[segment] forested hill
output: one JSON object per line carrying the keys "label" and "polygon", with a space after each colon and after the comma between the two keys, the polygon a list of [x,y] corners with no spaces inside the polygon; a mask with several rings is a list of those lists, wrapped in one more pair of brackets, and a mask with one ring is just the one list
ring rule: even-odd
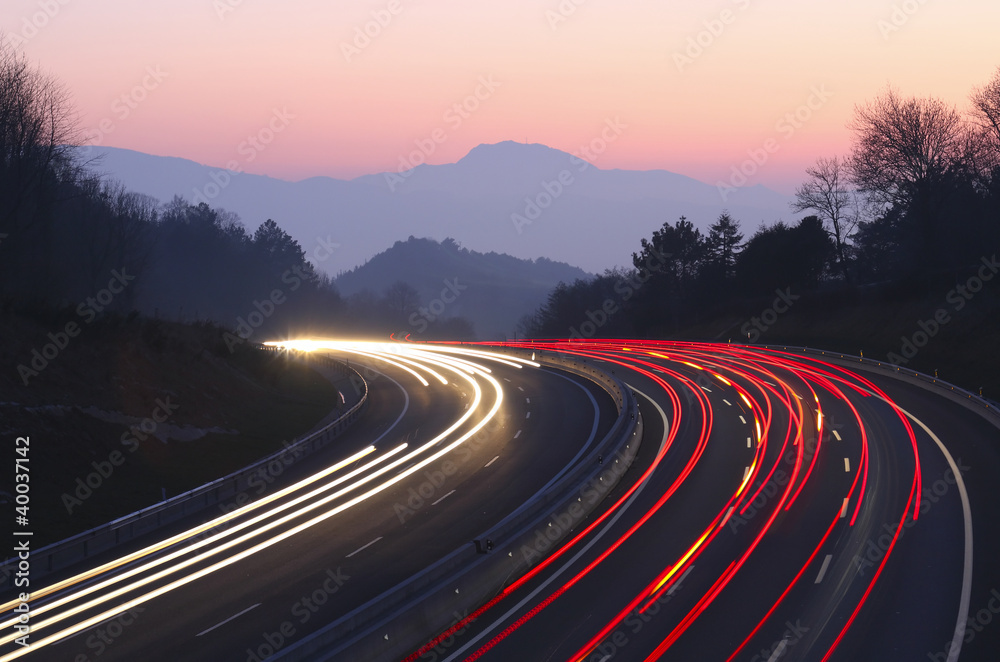
{"label": "forested hill", "polygon": [[439,318],[463,317],[472,323],[477,336],[481,338],[500,338],[513,335],[516,322],[543,302],[550,291],[560,282],[571,282],[591,276],[577,267],[543,258],[531,260],[493,252],[481,253],[463,248],[451,238],[441,242],[411,236],[373,257],[363,265],[338,276],[334,282],[342,295],[356,300],[366,298],[366,293],[388,292],[407,320],[408,331],[418,336],[427,324]]}

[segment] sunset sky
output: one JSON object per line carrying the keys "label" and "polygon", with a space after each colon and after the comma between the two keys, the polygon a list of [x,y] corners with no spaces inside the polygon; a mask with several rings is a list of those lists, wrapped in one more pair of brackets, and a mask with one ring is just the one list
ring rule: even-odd
{"label": "sunset sky", "polygon": [[[89,142],[221,165],[236,159],[245,171],[293,180],[322,174],[343,178],[396,169],[419,141],[433,146],[428,163],[452,163],[478,144],[510,140],[537,142],[574,153],[598,137],[609,119],[626,127],[594,162],[602,168],[667,169],[714,183],[771,138],[780,146],[751,181],[791,193],[815,158],[849,151],[852,109],[890,84],[906,95],[936,95],[964,109],[972,87],[986,83],[1000,64],[996,27],[1000,22],[1000,4],[985,1],[843,0],[835,3],[782,0],[653,1],[645,0],[384,0],[334,3],[317,0],[4,0],[0,29],[36,63],[67,85]],[[260,149],[247,149],[245,141],[262,131],[271,140]],[[782,118],[800,112],[794,124]]]}

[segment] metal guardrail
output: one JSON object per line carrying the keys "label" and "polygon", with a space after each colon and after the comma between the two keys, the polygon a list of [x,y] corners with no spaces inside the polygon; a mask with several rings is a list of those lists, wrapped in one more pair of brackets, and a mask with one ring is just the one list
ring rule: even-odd
{"label": "metal guardrail", "polygon": [[786,351],[790,350],[854,361],[871,368],[878,368],[891,376],[912,378],[926,385],[943,391],[954,396],[956,400],[963,403],[973,409],[996,418],[995,424],[1000,425],[1000,404],[946,381],[924,373],[903,367],[887,362],[844,353],[813,348],[787,345],[740,345],[747,347],[754,347],[775,350],[779,348]]}
{"label": "metal guardrail", "polygon": [[[350,659],[386,659],[407,654],[426,640],[428,630],[441,631],[451,625],[455,610],[474,609],[494,595],[497,590],[528,570],[534,564],[522,552],[526,545],[530,548],[541,534],[552,548],[604,500],[581,507],[578,500],[580,490],[599,485],[602,497],[610,491],[629,467],[641,443],[642,422],[634,394],[617,378],[584,362],[555,352],[539,351],[536,361],[582,376],[599,385],[614,398],[619,414],[612,427],[599,443],[553,486],[483,533],[423,570],[325,627],[277,654],[277,660],[317,660],[340,659],[348,649]],[[503,347],[502,351],[527,359],[531,351]],[[493,541],[493,550],[476,550],[477,542]],[[608,463],[598,464],[598,455],[604,455]],[[537,551],[540,558],[548,548]]]}
{"label": "metal guardrail", "polygon": [[[344,414],[318,430],[290,443],[286,447],[228,475],[79,534],[31,552],[33,580],[67,567],[97,554],[105,552],[136,537],[150,533],[161,527],[246,492],[253,486],[248,483],[271,463],[286,459],[289,453],[299,456],[311,454],[329,444],[359,418],[368,402],[368,385],[360,373],[341,361],[322,355],[309,357],[321,362],[347,376],[361,388],[361,399]],[[4,585],[12,588],[17,559],[12,558],[0,565],[0,576]],[[264,351],[277,351],[276,348],[257,346]]]}

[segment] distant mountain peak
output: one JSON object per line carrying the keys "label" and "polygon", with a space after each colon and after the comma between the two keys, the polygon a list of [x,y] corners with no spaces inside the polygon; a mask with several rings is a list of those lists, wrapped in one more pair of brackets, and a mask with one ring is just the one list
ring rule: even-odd
{"label": "distant mountain peak", "polygon": [[545,163],[560,160],[568,163],[573,155],[540,143],[523,143],[510,140],[494,143],[484,143],[473,148],[454,165],[466,166],[493,165],[505,165],[518,166],[528,164],[535,168],[540,163]]}

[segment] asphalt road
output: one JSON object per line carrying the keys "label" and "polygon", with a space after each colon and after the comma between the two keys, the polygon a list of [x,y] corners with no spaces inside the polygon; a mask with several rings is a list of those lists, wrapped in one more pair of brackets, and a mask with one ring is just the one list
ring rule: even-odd
{"label": "asphalt road", "polygon": [[[436,646],[414,660],[611,660],[950,660],[961,641],[961,660],[997,660],[1000,641],[1000,535],[993,521],[1000,464],[1000,434],[995,424],[937,392],[848,363],[781,351],[717,345],[618,343],[552,347],[613,371],[637,393],[646,431],[638,457],[621,482],[556,552],[521,579],[512,578],[501,602],[445,633],[426,633]],[[591,383],[545,369],[490,365],[498,390],[482,375],[479,406],[470,382],[422,385],[410,372],[383,363],[384,377],[372,379],[372,405],[364,418],[331,448],[288,469],[257,498],[263,498],[375,443],[376,450],[312,485],[322,485],[367,463],[375,463],[342,484],[360,481],[448,429],[448,438],[312,512],[301,513],[335,488],[289,506],[289,522],[257,532],[282,515],[270,515],[242,530],[257,534],[217,555],[113,599],[115,606],[251,548],[335,507],[341,511],[259,551],[115,616],[107,603],[71,617],[69,623],[104,613],[113,618],[25,656],[28,660],[259,660],[351,611],[461,546],[527,500],[605,432],[616,414],[611,400]],[[484,430],[357,504],[349,504],[363,490],[399,475],[466,433],[496,404],[500,391],[504,400]],[[299,497],[297,492],[273,500],[270,510]],[[229,531],[252,516],[248,514],[225,525]]]}
{"label": "asphalt road", "polygon": [[[1000,598],[989,603],[1000,580],[994,563],[1000,548],[993,517],[1000,436],[996,427],[969,410],[928,390],[862,370],[856,376],[806,358],[761,351],[735,352],[725,346],[622,346],[589,346],[595,361],[622,361],[634,367],[613,366],[639,394],[647,430],[638,461],[604,505],[608,519],[506,598],[419,659],[572,660],[948,660],[948,645],[962,639],[962,660],[998,660]],[[964,484],[970,506],[973,546],[967,550],[965,514],[959,483]],[[635,368],[642,359],[662,368],[645,367],[664,384]],[[964,608],[974,623],[957,622]]]}
{"label": "asphalt road", "polygon": [[[547,369],[489,364],[504,396],[493,420],[461,444],[366,499],[292,535],[286,533],[335,506],[346,506],[362,489],[331,499],[333,488],[303,498],[279,515],[269,515],[239,531],[249,539],[180,569],[178,565],[193,556],[188,543],[170,547],[142,560],[157,559],[176,550],[178,557],[136,576],[152,580],[141,587],[128,587],[107,602],[83,609],[58,626],[104,616],[99,623],[53,643],[29,649],[28,660],[249,660],[268,656],[402,581],[468,541],[526,501],[577,455],[580,448],[601,436],[614,418],[612,399],[590,382]],[[371,406],[361,421],[325,452],[297,463],[256,498],[275,496],[282,487],[358,451],[377,440],[375,451],[309,487],[314,488],[369,462],[377,463],[340,486],[358,482],[418,447],[427,448],[368,483],[366,488],[400,475],[468,433],[497,402],[497,390],[476,375],[483,397],[477,408],[472,383],[452,374],[446,386],[431,379],[425,387],[412,374],[383,363],[377,367],[385,376],[371,379]],[[42,614],[52,600],[95,583],[91,579],[55,595],[33,599],[33,624],[118,587],[118,583]],[[285,538],[184,584],[185,580],[223,560],[230,560],[279,534]],[[302,489],[272,502],[268,509],[298,499]],[[33,631],[32,642],[43,641],[56,626]],[[119,576],[138,565],[132,562],[100,577]],[[404,441],[410,445],[403,452],[378,461]],[[218,529],[229,531],[250,518],[249,514]],[[17,649],[10,641],[3,646],[4,661]],[[265,532],[264,527],[287,515],[287,521]],[[304,512],[322,499],[329,499],[322,507]],[[144,596],[159,588],[164,592],[147,600]],[[472,413],[466,422],[455,424],[465,413]],[[163,578],[153,573],[169,567]],[[437,444],[434,439],[451,429]]]}

